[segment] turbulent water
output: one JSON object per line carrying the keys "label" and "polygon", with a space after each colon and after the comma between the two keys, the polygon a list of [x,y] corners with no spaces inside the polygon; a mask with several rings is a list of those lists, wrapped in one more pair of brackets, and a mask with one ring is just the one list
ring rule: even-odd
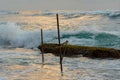
{"label": "turbulent water", "polygon": [[64,58],[64,76],[60,76],[59,63],[59,58],[54,56],[50,54],[45,54],[46,60],[45,59],[45,64],[46,65],[42,66],[41,61],[41,56],[40,52],[37,48],[40,44],[40,30],[42,27],[44,34],[44,42],[46,43],[50,43],[52,42],[57,43],[56,13],[59,13],[60,28],[61,36],[61,43],[68,39],[69,43],[69,44],[80,45],[90,46],[105,47],[120,49],[120,11],[88,11],[84,12],[78,11],[0,11],[0,80],[48,80],[52,79],[59,80],[119,80],[120,78],[120,67],[119,69],[120,64],[120,60],[112,60],[106,59],[102,60],[96,59],[90,59],[82,57],[74,58]]}
{"label": "turbulent water", "polygon": [[59,12],[61,35],[61,39],[62,41],[69,40],[70,45],[71,44],[84,45],[91,46],[95,46],[108,47],[120,49],[120,11],[102,11],[86,12],[82,12],[56,11],[51,12],[49,11],[44,12],[36,11],[24,11],[14,12],[0,11],[0,47],[1,45],[3,46],[8,45],[6,46],[20,47],[33,48],[38,46],[40,42],[40,30],[41,28],[44,29],[44,38],[45,42],[57,42],[57,38],[56,17],[55,13]]}

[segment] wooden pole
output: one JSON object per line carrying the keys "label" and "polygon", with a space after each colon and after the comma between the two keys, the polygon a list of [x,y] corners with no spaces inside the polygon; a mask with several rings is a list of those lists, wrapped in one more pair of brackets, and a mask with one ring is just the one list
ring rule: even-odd
{"label": "wooden pole", "polygon": [[42,49],[41,47],[42,59],[42,63],[44,63],[44,55],[43,44],[43,30],[41,28],[41,45]]}
{"label": "wooden pole", "polygon": [[59,22],[59,17],[57,13],[56,15],[57,21],[57,25],[58,35],[58,39],[59,47],[60,59],[60,63],[61,73],[63,73],[62,61],[63,59],[61,51],[61,44],[60,39],[60,35]]}

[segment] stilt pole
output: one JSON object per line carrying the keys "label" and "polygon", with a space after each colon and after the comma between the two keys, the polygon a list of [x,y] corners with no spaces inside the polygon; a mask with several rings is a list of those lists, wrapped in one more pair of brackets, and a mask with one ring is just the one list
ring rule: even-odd
{"label": "stilt pole", "polygon": [[41,28],[41,45],[42,49],[41,47],[42,59],[42,63],[44,63],[44,55],[43,44],[43,30]]}
{"label": "stilt pole", "polygon": [[60,39],[60,35],[59,22],[59,18],[58,14],[56,14],[57,24],[58,36],[59,49],[60,57],[60,63],[61,73],[63,73],[62,61],[63,59],[61,51],[61,44]]}

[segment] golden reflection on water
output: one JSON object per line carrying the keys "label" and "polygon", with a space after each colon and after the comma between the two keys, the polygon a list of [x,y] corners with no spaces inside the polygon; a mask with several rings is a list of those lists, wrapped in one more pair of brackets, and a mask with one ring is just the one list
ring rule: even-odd
{"label": "golden reflection on water", "polygon": [[[18,23],[18,25],[19,23],[21,27],[22,25],[22,29],[27,30],[41,29],[42,28],[45,30],[52,29],[56,29],[56,16],[55,14],[51,15],[46,15],[32,16],[32,14],[37,14],[38,12],[39,11],[34,11],[28,12],[30,11],[26,12],[28,11],[24,12],[20,12],[22,13],[19,15],[11,15],[6,17],[6,16],[1,19],[0,20],[4,20]],[[75,19],[73,15],[73,18],[68,18],[65,16],[60,14],[59,17],[60,23],[60,27],[65,30],[67,30],[69,27],[69,31],[70,29],[75,30],[79,28],[79,26],[91,25],[89,24],[93,23],[93,26],[95,22],[96,24],[96,21],[100,22],[101,20],[101,16],[99,15],[92,17],[94,16],[90,15],[80,16],[79,14],[75,14],[79,16],[80,17],[75,17]],[[68,15],[66,16],[71,16],[69,15]]]}
{"label": "golden reflection on water", "polygon": [[[0,59],[5,63],[0,63],[0,78],[1,76],[9,79],[4,79],[6,80],[106,80],[115,79],[119,78],[119,75],[115,73],[119,73],[119,65],[118,65],[120,61],[118,60],[101,60],[91,59],[83,57],[79,57],[75,58],[76,57],[70,58],[65,57],[63,60],[63,76],[61,76],[60,69],[59,61],[59,57],[57,57],[49,53],[50,54],[45,54],[45,61],[44,65],[42,64],[41,59],[41,54],[39,54],[39,51],[35,51],[30,49],[16,48],[18,49],[5,50],[1,50],[0,53]],[[118,70],[114,70],[118,68]],[[117,65],[115,64],[116,62],[117,64]],[[113,75],[113,77],[110,76]],[[19,51],[21,52],[16,52]],[[113,66],[112,68],[110,67]],[[12,57],[11,55],[12,53]],[[110,65],[112,66],[109,66]]]}
{"label": "golden reflection on water", "polygon": [[[6,50],[2,50],[0,53],[0,54],[4,52],[4,54],[9,55],[9,54],[13,54],[15,56],[5,56],[6,59],[5,60],[9,63],[4,64],[4,66],[0,66],[2,68],[4,69],[2,70],[6,70],[2,73],[2,76],[10,78],[7,80],[63,80],[63,77],[65,80],[66,76],[61,76],[59,63],[55,62],[57,61],[52,61],[53,58],[54,60],[54,56],[51,54],[45,54],[46,57],[45,58],[47,57],[48,58],[44,60],[47,61],[43,64],[45,65],[42,65],[41,60],[41,53],[40,55],[38,51],[34,51],[30,49],[15,48],[17,49]],[[23,62],[25,62],[29,65],[27,65]]]}
{"label": "golden reflection on water", "polygon": [[64,79],[68,77],[63,76],[62,77],[59,69],[59,65],[51,66],[53,65],[49,66],[51,65],[44,65],[42,68],[41,65],[37,65],[33,64],[35,65],[27,66],[16,65],[12,65],[8,67],[5,67],[12,72],[14,73],[10,74],[14,77],[10,77],[10,80],[18,80],[16,79],[23,80],[52,80],[50,79],[55,80],[59,80],[63,78],[64,78]]}

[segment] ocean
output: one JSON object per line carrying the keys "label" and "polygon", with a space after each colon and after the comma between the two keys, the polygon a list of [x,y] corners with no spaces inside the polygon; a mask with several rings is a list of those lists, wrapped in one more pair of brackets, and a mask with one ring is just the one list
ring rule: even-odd
{"label": "ocean", "polygon": [[43,30],[44,43],[56,43],[58,42],[57,37],[57,32],[56,13],[60,14],[59,15],[60,30],[61,38],[61,42],[68,40],[69,44],[87,46],[91,46],[102,47],[120,49],[120,11],[68,11],[64,10],[52,11],[46,10],[48,11],[0,11],[0,80],[52,80],[50,79],[59,80],[119,80],[120,78],[120,60],[118,59],[90,59],[85,57],[69,58],[65,57],[63,61],[64,71],[64,76],[61,76],[59,68],[59,57],[57,57],[49,53],[50,54],[45,54],[45,64],[46,65],[42,66],[40,50],[37,48],[40,44],[40,38],[41,40],[40,33],[40,29],[44,29]]}

